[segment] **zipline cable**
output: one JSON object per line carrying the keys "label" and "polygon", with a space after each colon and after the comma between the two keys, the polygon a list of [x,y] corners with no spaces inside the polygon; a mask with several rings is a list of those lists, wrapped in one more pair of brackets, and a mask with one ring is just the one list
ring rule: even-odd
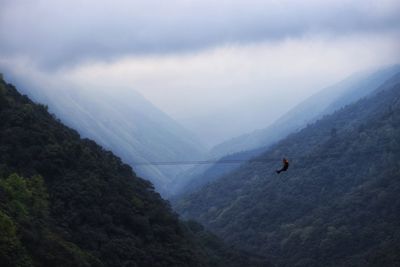
{"label": "zipline cable", "polygon": [[[177,161],[159,161],[139,162],[133,163],[133,166],[147,166],[151,165],[156,166],[163,166],[186,165],[196,165],[219,164],[240,164],[245,162],[252,163],[257,163],[278,162],[282,160],[282,158],[274,158],[258,157],[254,156],[257,158],[243,159],[232,159],[210,160],[199,160]],[[291,161],[304,159],[309,160],[316,159],[320,159],[337,158],[345,153],[330,153],[332,154],[327,154],[319,156],[301,156],[299,157],[287,158]],[[373,154],[385,152],[399,152],[400,149],[387,149],[383,150],[377,150],[363,151],[350,153],[346,153],[346,155],[357,156],[369,154]]]}

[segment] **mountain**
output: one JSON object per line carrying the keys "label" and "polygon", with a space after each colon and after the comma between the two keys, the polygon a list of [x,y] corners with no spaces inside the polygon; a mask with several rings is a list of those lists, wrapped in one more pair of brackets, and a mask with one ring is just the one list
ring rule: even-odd
{"label": "mountain", "polygon": [[47,111],[47,107],[33,103],[27,96],[21,94],[11,85],[0,79],[0,266],[180,266],[269,266],[263,257],[243,253],[225,245],[213,235],[194,222],[182,222],[155,190],[151,183],[138,177],[129,166],[111,152],[104,149],[89,139],[81,139],[77,132],[65,126]]}
{"label": "mountain", "polygon": [[[320,118],[337,110],[367,95],[380,86],[383,82],[396,73],[400,71],[400,65],[384,68],[377,71],[355,74],[344,80],[334,85],[322,90],[301,103],[281,117],[271,125],[264,129],[229,140],[213,148],[208,157],[215,159],[220,162],[235,160],[247,160],[260,154],[273,144],[284,138],[291,133],[298,131]],[[218,163],[210,166],[196,166],[181,173],[172,185],[172,190],[173,194],[178,195],[199,188],[203,185],[215,180],[219,177],[236,169],[241,166],[238,164],[222,164]]]}
{"label": "mountain", "polygon": [[78,89],[72,85],[67,88],[58,88],[54,85],[41,87],[22,83],[23,92],[38,102],[47,104],[50,111],[56,114],[64,123],[77,130],[83,136],[94,140],[107,149],[112,150],[128,164],[135,167],[135,171],[141,176],[150,180],[161,194],[168,195],[169,191],[169,185],[178,173],[184,171],[188,166],[154,166],[145,164],[154,161],[175,161],[190,158],[197,160],[202,158],[205,151],[201,143],[195,136],[153,105],[138,93],[133,90],[128,90],[115,92],[113,88],[93,90]]}
{"label": "mountain", "polygon": [[[174,204],[176,210],[185,217],[198,220],[225,240],[248,251],[256,251],[269,257],[275,266],[399,266],[400,262],[400,161],[400,73],[392,77],[368,96],[323,118],[272,146],[263,154],[229,174],[193,193],[185,196]],[[274,171],[281,166],[281,157],[287,157],[290,162],[289,170],[279,175]]]}
{"label": "mountain", "polygon": [[211,155],[215,157],[219,157],[238,152],[256,149],[262,147],[266,147],[282,139],[291,133],[304,127],[309,123],[311,123],[328,114],[367,95],[380,86],[383,82],[396,73],[400,71],[400,64],[395,66],[384,68],[377,71],[355,74],[344,80],[336,84],[322,90],[301,103],[280,118],[268,127],[245,135],[240,136],[222,143],[216,146],[212,150]]}

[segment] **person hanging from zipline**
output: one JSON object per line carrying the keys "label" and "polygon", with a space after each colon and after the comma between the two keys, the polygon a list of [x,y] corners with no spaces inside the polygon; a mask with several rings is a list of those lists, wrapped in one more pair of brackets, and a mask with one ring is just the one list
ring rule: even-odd
{"label": "person hanging from zipline", "polygon": [[280,170],[276,170],[276,173],[279,174],[283,171],[287,171],[289,167],[289,161],[285,158],[283,158],[283,166]]}

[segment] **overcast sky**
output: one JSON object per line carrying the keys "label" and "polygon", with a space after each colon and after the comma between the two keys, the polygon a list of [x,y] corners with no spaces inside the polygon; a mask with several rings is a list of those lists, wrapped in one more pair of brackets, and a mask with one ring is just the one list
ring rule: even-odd
{"label": "overcast sky", "polygon": [[117,94],[123,90],[135,90],[140,92],[155,105],[212,144],[245,132],[264,127],[299,102],[322,88],[338,81],[356,72],[400,62],[400,0],[304,1],[266,0],[262,1],[240,0],[225,1],[151,0],[136,1],[54,0],[40,1],[0,0],[0,65],[1,71],[43,86],[66,83],[88,90],[113,90]]}

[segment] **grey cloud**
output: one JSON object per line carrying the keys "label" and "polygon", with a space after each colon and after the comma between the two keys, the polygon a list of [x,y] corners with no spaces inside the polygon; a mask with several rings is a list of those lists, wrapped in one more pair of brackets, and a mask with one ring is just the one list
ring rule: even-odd
{"label": "grey cloud", "polygon": [[294,38],[310,34],[345,34],[384,31],[397,31],[400,27],[400,5],[398,1],[383,1],[387,6],[377,11],[378,1],[308,1],[295,3],[288,1],[185,1],[181,0],[167,1],[102,1],[16,1],[4,1],[0,6],[0,56],[5,57],[21,56],[29,58],[43,67],[50,68],[73,64],[85,60],[110,60],[117,57],[129,54],[141,55],[188,52],[229,43],[241,43],[280,40],[284,38]]}

